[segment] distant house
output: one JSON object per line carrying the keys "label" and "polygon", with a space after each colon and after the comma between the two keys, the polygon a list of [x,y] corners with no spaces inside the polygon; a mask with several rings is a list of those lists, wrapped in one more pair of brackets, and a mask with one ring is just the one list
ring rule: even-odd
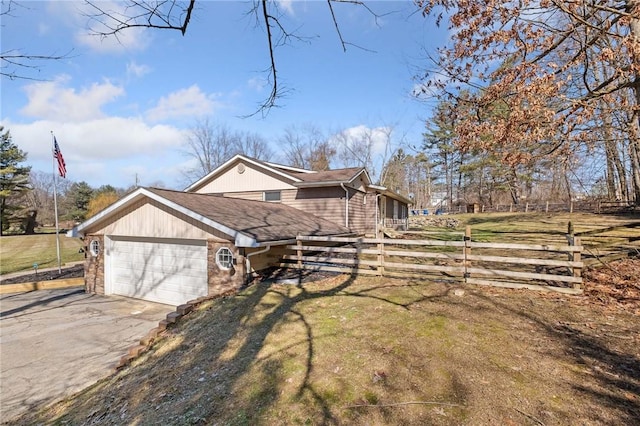
{"label": "distant house", "polygon": [[85,265],[85,283],[87,292],[103,294],[116,294],[175,305],[204,296],[219,294],[244,284],[250,274],[278,264],[285,245],[294,243],[297,235],[375,235],[377,225],[406,226],[409,200],[382,187],[371,184],[366,170],[358,168],[316,172],[269,163],[238,155],[183,191],[174,191],[152,188],[139,188],[90,219],[75,227],[73,233],[84,238],[87,257]]}

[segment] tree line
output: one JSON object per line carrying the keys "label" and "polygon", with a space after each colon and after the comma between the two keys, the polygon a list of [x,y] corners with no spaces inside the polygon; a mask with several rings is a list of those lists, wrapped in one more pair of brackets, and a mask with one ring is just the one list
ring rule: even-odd
{"label": "tree line", "polygon": [[54,186],[56,184],[59,220],[68,227],[91,217],[117,200],[131,189],[116,188],[110,185],[103,185],[94,189],[86,182],[73,182],[66,179],[58,179],[51,173],[33,171],[30,166],[24,165],[27,159],[27,153],[20,149],[13,141],[9,130],[0,125],[0,235],[15,233],[33,234],[38,226],[51,227],[55,226],[54,203]]}
{"label": "tree line", "polygon": [[[356,136],[345,131],[327,135],[312,127],[286,129],[278,143],[281,151],[275,156],[294,166],[322,170],[333,167],[366,166],[376,182],[414,198],[415,207],[433,206],[436,200],[448,204],[477,202],[490,205],[507,202],[518,204],[527,201],[566,201],[584,197],[597,197],[637,204],[640,199],[640,0],[585,1],[535,0],[413,0],[416,9],[437,25],[448,25],[450,40],[437,50],[425,51],[424,63],[415,79],[414,97],[434,104],[421,141],[397,141],[375,148],[377,135],[371,129]],[[103,26],[99,34],[107,36],[138,27],[187,31],[192,13],[197,14],[194,1],[141,1],[127,1],[129,15],[115,16],[96,2],[89,2],[95,10],[94,21]],[[224,136],[225,129],[201,122],[187,149],[198,165],[185,173],[190,179],[204,175],[234,153],[241,152],[267,160],[275,157],[268,144],[257,135],[233,132]],[[287,36],[281,40],[295,40],[285,27],[277,25],[278,2],[257,1],[251,11],[264,22],[269,43],[271,94],[259,110],[267,112],[279,96],[272,30]],[[346,2],[373,12],[366,1]],[[327,3],[338,33],[340,28],[333,14],[333,0]]]}

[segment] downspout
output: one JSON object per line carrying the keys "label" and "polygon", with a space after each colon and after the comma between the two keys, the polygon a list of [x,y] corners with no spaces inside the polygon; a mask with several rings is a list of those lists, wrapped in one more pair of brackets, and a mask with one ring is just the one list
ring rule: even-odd
{"label": "downspout", "polygon": [[378,231],[379,221],[378,217],[379,211],[379,198],[380,194],[379,193],[375,195],[375,224],[374,228],[375,236],[374,238],[378,238]]}
{"label": "downspout", "polygon": [[247,277],[247,282],[249,282],[249,276],[251,272],[251,266],[250,257],[256,255],[265,253],[269,251],[271,247],[271,245],[267,245],[264,249],[256,251],[257,252],[248,253],[245,257],[245,262]]}
{"label": "downspout", "polygon": [[344,183],[340,183],[340,185],[345,192],[346,195],[345,200],[345,227],[349,228],[349,194],[348,190],[344,185]]}

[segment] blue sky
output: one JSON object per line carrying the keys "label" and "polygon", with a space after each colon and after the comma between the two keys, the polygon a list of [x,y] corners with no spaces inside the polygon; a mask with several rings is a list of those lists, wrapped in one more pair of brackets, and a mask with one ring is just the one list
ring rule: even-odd
{"label": "blue sky", "polygon": [[28,153],[28,164],[38,171],[51,171],[51,130],[55,133],[66,161],[70,181],[85,181],[95,187],[106,184],[124,188],[134,184],[137,175],[140,185],[160,184],[181,190],[187,183],[182,172],[190,163],[184,152],[185,137],[198,120],[206,119],[239,131],[258,133],[271,143],[276,162],[280,160],[277,140],[288,126],[312,124],[328,134],[346,130],[355,133],[393,125],[394,143],[419,145],[425,117],[429,115],[429,104],[418,102],[411,97],[416,70],[424,64],[423,49],[432,51],[446,39],[446,30],[436,28],[432,19],[417,14],[411,0],[367,2],[380,17],[376,20],[363,8],[348,4],[334,5],[344,39],[369,51],[352,46],[343,52],[325,1],[279,1],[283,23],[298,34],[309,37],[308,42],[294,41],[275,51],[280,82],[290,91],[267,116],[240,117],[253,113],[269,92],[263,71],[269,64],[264,29],[254,25],[256,17],[246,16],[252,2],[196,1],[196,10],[185,37],[176,31],[137,30],[124,33],[119,43],[113,39],[102,39],[89,33],[85,4],[77,1],[21,2],[10,17],[3,17],[1,32],[3,53],[16,48],[25,54],[66,55],[65,59],[38,63],[39,69],[17,71],[35,80],[2,78],[1,124],[11,131],[14,143]]}

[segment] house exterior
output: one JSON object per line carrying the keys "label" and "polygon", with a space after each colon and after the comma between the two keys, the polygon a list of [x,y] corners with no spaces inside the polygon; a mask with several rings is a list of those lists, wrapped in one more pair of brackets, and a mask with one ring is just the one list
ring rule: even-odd
{"label": "house exterior", "polygon": [[406,223],[408,201],[382,187],[371,185],[368,174],[360,168],[315,172],[267,163],[242,156],[236,156],[184,191],[175,191],[153,188],[139,188],[73,229],[72,234],[83,238],[85,243],[85,286],[88,293],[123,295],[173,305],[179,305],[198,298],[220,294],[243,286],[252,274],[279,263],[287,244],[293,244],[297,235],[349,236],[375,233],[377,223],[397,224]]}
{"label": "house exterior", "polygon": [[229,197],[263,201],[285,204],[345,226],[358,234],[374,236],[381,227],[403,228],[407,226],[408,206],[412,203],[410,199],[381,186],[373,185],[365,168],[349,168],[325,171],[310,171],[261,161],[241,155],[237,155],[187,188],[184,192],[215,194]]}

